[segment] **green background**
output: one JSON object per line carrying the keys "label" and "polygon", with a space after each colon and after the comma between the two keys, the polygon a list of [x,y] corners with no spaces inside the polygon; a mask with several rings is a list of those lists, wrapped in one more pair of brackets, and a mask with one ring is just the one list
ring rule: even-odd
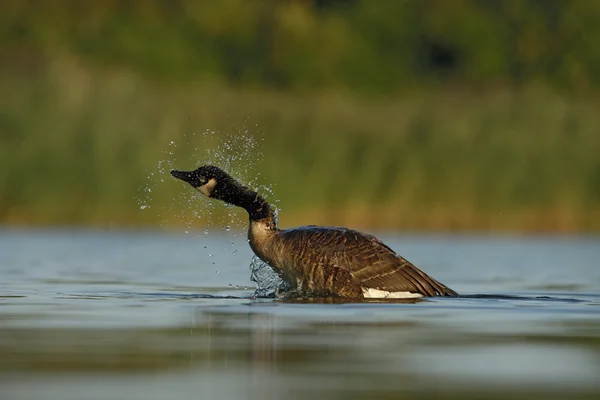
{"label": "green background", "polygon": [[[267,196],[281,207],[282,224],[342,224],[357,227],[403,229],[582,232],[600,230],[600,1],[471,0],[339,1],[332,0],[115,1],[55,1],[0,1],[0,223],[22,225],[164,226],[209,224],[209,218],[191,218],[190,191],[165,173],[169,167],[193,168],[207,161],[220,162],[242,180],[273,189]],[[228,214],[230,209],[214,206],[214,215]]]}

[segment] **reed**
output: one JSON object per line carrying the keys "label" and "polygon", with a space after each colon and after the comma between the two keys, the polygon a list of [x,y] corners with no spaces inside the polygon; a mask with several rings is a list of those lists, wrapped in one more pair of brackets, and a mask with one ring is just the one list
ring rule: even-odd
{"label": "reed", "polygon": [[[223,84],[161,84],[145,79],[125,69],[97,70],[66,56],[32,73],[0,72],[0,208],[0,223],[11,224],[146,225],[206,225],[208,217],[191,221],[190,207],[206,208],[207,204],[189,205],[189,191],[157,169],[159,162],[187,169],[210,159],[229,163],[240,178],[272,187],[283,210],[281,224],[342,224],[370,228],[457,230],[566,231],[600,231],[600,121],[597,117],[600,100],[566,98],[540,86],[518,90],[487,90],[483,93],[452,88],[413,92],[391,97],[366,97],[335,90],[293,94],[262,89],[240,91]],[[261,143],[261,151],[245,150],[246,142],[234,138],[252,138]],[[226,216],[232,211],[219,206],[210,212]],[[217,157],[209,152],[219,146],[224,151]],[[140,210],[142,202],[152,207]]]}

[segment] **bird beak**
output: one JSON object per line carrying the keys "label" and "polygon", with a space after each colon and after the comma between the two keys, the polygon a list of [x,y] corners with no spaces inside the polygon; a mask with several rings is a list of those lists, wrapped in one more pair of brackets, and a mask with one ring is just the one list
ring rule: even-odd
{"label": "bird beak", "polygon": [[192,184],[192,172],[183,171],[175,170],[171,170],[170,172],[173,177],[177,178],[186,182]]}

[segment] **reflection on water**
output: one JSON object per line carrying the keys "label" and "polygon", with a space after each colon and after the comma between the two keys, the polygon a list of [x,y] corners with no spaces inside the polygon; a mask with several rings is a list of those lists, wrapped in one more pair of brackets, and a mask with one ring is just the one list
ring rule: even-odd
{"label": "reflection on water", "polygon": [[[151,234],[52,232],[6,232],[0,236],[0,379],[0,399],[159,399],[179,397],[210,399],[304,399],[308,397],[349,399],[414,398],[598,398],[600,392],[600,275],[596,263],[600,250],[596,239],[538,239],[411,237],[391,237],[387,241],[424,269],[466,295],[461,298],[437,298],[408,302],[369,302],[251,299],[253,288],[247,288],[249,253],[241,242],[238,255],[215,253],[218,241],[197,244],[198,238]],[[204,244],[215,254],[218,269],[202,263]]]}

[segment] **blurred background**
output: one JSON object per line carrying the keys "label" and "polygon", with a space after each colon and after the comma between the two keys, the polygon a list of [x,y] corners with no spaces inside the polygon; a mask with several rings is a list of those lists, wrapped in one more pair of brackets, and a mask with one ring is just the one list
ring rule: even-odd
{"label": "blurred background", "polygon": [[[160,399],[177,397],[211,399],[434,399],[445,398],[599,399],[600,387],[600,0],[560,0],[0,0],[0,399]],[[309,224],[344,225],[376,233],[386,244],[465,297],[432,298],[412,303],[338,302],[333,299],[253,299],[258,268],[246,238],[247,216],[238,210],[204,198],[168,174],[170,168],[189,169],[213,162],[260,191],[279,208],[281,227]]]}
{"label": "blurred background", "polygon": [[[548,0],[411,0],[383,2],[361,0],[161,1],[2,1],[0,17],[0,224],[21,225],[158,226],[183,206],[173,204],[173,193],[183,187],[173,181],[156,187],[152,195],[153,208],[167,208],[160,214],[139,208],[139,194],[162,159],[184,170],[203,163],[201,152],[227,135],[252,137],[262,144],[259,150],[244,157],[260,159],[246,175],[272,187],[285,212],[281,214],[282,224],[341,224],[373,229],[579,232],[600,230],[600,3],[593,0],[566,1]],[[210,141],[195,134],[214,132]]]}

